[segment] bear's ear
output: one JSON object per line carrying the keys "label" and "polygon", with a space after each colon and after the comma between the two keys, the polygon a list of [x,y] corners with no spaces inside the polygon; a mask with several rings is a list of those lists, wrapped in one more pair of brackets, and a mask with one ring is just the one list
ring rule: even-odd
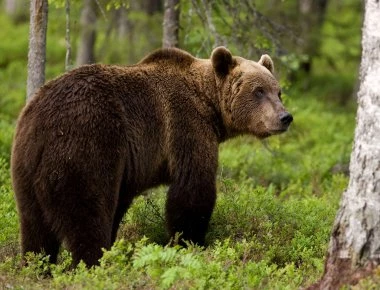
{"label": "bear's ear", "polygon": [[232,67],[233,63],[233,58],[231,52],[226,48],[222,46],[221,46],[214,49],[211,55],[211,60],[213,67],[215,71],[218,75],[223,76],[227,75]]}
{"label": "bear's ear", "polygon": [[263,55],[262,55],[258,63],[264,66],[265,67],[273,74],[274,70],[274,65],[272,60],[269,55],[265,54]]}

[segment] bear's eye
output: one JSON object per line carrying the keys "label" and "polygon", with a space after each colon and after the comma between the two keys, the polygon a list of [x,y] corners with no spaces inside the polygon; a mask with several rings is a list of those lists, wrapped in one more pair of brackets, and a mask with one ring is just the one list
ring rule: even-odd
{"label": "bear's eye", "polygon": [[259,87],[259,88],[256,89],[254,93],[256,97],[260,98],[264,97],[265,91],[264,93],[264,89]]}
{"label": "bear's eye", "polygon": [[281,90],[278,94],[278,97],[282,103],[281,93],[282,95]]}

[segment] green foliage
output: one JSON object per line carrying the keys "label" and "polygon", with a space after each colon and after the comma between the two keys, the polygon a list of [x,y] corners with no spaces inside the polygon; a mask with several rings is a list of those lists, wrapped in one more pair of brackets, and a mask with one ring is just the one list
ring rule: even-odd
{"label": "green foliage", "polygon": [[[117,241],[110,251],[106,252],[100,261],[100,266],[88,269],[81,263],[76,269],[69,271],[61,266],[66,265],[71,261],[68,255],[60,265],[49,265],[46,258],[40,256],[30,255],[28,259],[28,266],[22,269],[23,281],[17,281],[17,271],[8,271],[10,281],[21,287],[36,288],[40,285],[50,289],[128,289],[132,288],[145,289],[157,288],[162,289],[212,289],[216,288],[229,289],[267,289],[280,288],[295,289],[307,280],[303,275],[308,272],[299,268],[292,263],[279,267],[264,260],[256,261],[250,258],[251,249],[255,247],[255,242],[243,240],[239,243],[234,243],[227,239],[222,242],[218,241],[208,250],[190,246],[185,248],[162,246],[150,242],[145,238],[133,244],[122,240]],[[4,264],[10,268],[14,267],[12,261],[9,260],[0,265],[0,271],[4,271]],[[51,278],[47,280],[47,273],[51,273]]]}
{"label": "green foliage", "polygon": [[109,0],[107,4],[106,5],[106,9],[108,10],[117,9],[121,9],[119,8],[123,7],[128,9],[130,5],[130,1],[122,0]]}
{"label": "green foliage", "polygon": [[164,244],[169,241],[165,229],[165,215],[164,211],[165,195],[167,189],[166,187],[162,187],[149,192],[147,196],[142,196],[136,199],[132,208],[128,212],[124,219],[123,225],[120,231],[120,236],[136,242],[144,235],[148,236],[152,240],[160,244]]}
{"label": "green foliage", "polygon": [[354,60],[359,59],[361,52],[360,44],[361,38],[359,33],[362,25],[362,19],[361,14],[362,6],[359,1],[350,0],[346,0],[344,4],[347,9],[338,17],[336,17],[335,11],[342,8],[341,4],[334,2],[331,3],[329,12],[325,23],[323,27],[321,51],[319,59],[323,59],[325,67],[334,72],[338,71],[353,76],[351,71],[356,69]]}
{"label": "green foliage", "polygon": [[4,29],[13,24],[10,18],[1,13],[0,20],[0,25],[3,29],[0,29],[0,39],[12,39],[12,41],[0,41],[0,68],[5,68],[14,61],[19,62],[27,57],[28,39],[22,36],[28,35],[28,25],[24,24],[18,25],[13,25],[11,29]]}
{"label": "green foliage", "polygon": [[0,225],[0,261],[9,256],[13,256],[17,253],[18,249],[17,243],[18,235],[18,219],[16,211],[15,203],[13,197],[13,192],[11,186],[10,174],[9,169],[9,161],[1,156],[0,159]]}
{"label": "green foliage", "polygon": [[[0,12],[0,25],[2,28],[0,31],[0,39],[5,40],[13,39],[10,41],[1,41],[0,44],[0,123],[0,132],[2,132],[0,139],[0,146],[4,146],[3,140],[8,137],[6,132],[4,137],[2,133],[8,131],[7,126],[17,115],[24,101],[25,91],[26,72],[25,67],[27,55],[28,42],[26,37],[20,37],[23,36],[28,35],[28,25],[24,24],[14,25],[11,19]],[[9,151],[0,150],[0,154],[3,154]]]}
{"label": "green foliage", "polygon": [[[13,135],[14,126],[14,122],[12,121],[5,120],[6,116],[5,115],[4,120],[0,118],[0,133],[1,131],[0,138],[0,161],[2,157],[6,160],[9,160],[10,158],[11,147],[11,143]],[[0,112],[0,117],[2,117],[1,113]],[[0,179],[1,181],[1,176]]]}

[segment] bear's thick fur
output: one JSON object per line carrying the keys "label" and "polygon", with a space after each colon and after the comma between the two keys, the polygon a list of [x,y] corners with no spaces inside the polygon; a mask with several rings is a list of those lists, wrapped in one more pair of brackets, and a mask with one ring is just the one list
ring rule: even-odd
{"label": "bear's thick fur", "polygon": [[215,181],[218,162],[218,144],[231,137],[246,133],[263,138],[286,131],[293,118],[284,108],[280,98],[280,87],[273,75],[273,63],[269,56],[263,55],[258,63],[234,56],[224,46],[214,49],[210,60],[198,59],[179,49],[165,49],[154,52],[134,66],[89,65],[77,68],[44,85],[23,110],[18,122],[12,152],[12,178],[20,218],[22,255],[29,251],[42,252],[50,256],[50,261],[55,262],[60,244],[64,242],[72,253],[75,264],[82,260],[89,266],[97,263],[102,254],[101,248],[109,249],[115,239],[119,224],[134,197],[149,188],[162,184],[170,184],[166,205],[167,228],[172,237],[177,231],[182,233],[182,238],[203,245],[206,232],[216,199]]}

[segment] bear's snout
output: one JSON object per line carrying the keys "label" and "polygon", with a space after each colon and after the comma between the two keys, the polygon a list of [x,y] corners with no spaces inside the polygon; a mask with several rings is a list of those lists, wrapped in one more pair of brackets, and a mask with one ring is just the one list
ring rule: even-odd
{"label": "bear's snout", "polygon": [[286,112],[282,112],[279,117],[280,117],[281,124],[284,126],[288,127],[293,120],[293,116],[290,113]]}

